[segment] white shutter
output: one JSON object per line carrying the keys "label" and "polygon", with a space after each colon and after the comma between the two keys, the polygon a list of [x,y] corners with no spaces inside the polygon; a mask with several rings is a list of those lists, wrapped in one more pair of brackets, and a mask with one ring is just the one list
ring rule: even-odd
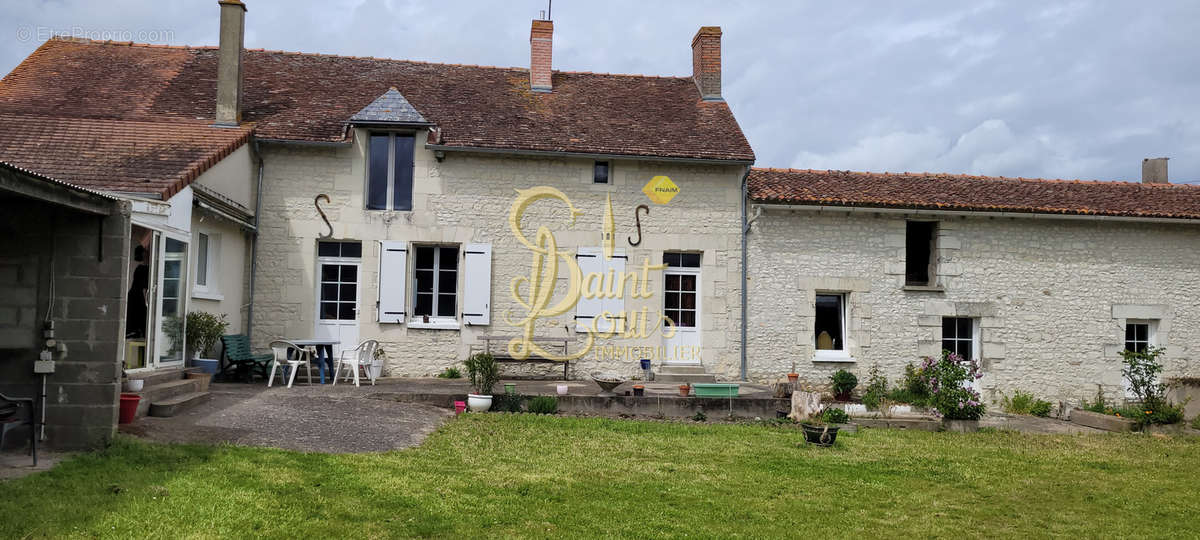
{"label": "white shutter", "polygon": [[[576,259],[582,275],[585,280],[580,283],[580,293],[576,308],[576,329],[580,332],[585,332],[591,329],[597,315],[604,309],[602,298],[586,298],[581,294],[585,291],[586,278],[589,273],[602,274],[604,270],[603,257],[601,248],[595,247],[580,247],[577,252]],[[603,331],[603,324],[599,328]]]}
{"label": "white shutter", "polygon": [[492,248],[490,244],[465,244],[464,256],[465,276],[463,308],[463,322],[469,325],[490,325],[491,263]]}
{"label": "white shutter", "polygon": [[406,316],[407,255],[408,247],[406,242],[400,241],[381,241],[378,288],[378,322],[383,323],[404,323]]}
{"label": "white shutter", "polygon": [[[612,287],[614,291],[619,294],[619,298],[604,299],[602,305],[602,310],[607,312],[613,317],[619,317],[619,319],[609,319],[617,322],[616,326],[613,330],[617,332],[622,332],[624,328],[624,294],[616,290],[617,286],[621,283],[621,275],[624,273],[626,265],[626,257],[624,249],[618,248],[613,251],[613,258],[605,262],[604,273],[605,277],[607,278],[611,269],[613,278]],[[602,328],[608,325],[601,323]]]}

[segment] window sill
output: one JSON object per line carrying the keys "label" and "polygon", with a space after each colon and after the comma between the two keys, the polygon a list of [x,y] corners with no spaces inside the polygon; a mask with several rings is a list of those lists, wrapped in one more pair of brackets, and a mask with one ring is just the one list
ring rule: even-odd
{"label": "window sill", "polygon": [[216,301],[220,301],[224,300],[224,296],[218,292],[211,292],[207,291],[193,290],[191,297],[199,299]]}
{"label": "window sill", "polygon": [[944,286],[936,285],[911,285],[907,284],[902,287],[903,291],[920,292],[945,292]]}
{"label": "window sill", "polygon": [[460,323],[456,320],[452,319],[444,319],[440,320],[436,319],[431,319],[428,323],[421,320],[412,320],[408,321],[409,328],[420,329],[449,330],[459,330],[461,327]]}
{"label": "window sill", "polygon": [[819,351],[813,355],[812,363],[856,363],[856,360],[846,352],[842,351]]}

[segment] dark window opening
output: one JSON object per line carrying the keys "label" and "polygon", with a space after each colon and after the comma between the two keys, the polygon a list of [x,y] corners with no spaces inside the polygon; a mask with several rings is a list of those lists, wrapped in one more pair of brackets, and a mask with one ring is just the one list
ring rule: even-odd
{"label": "dark window opening", "polygon": [[368,152],[368,181],[366,203],[367,209],[408,211],[412,209],[414,146],[414,135],[401,133],[377,133],[370,136]]}
{"label": "dark window opening", "polygon": [[1127,323],[1125,334],[1125,350],[1136,352],[1145,352],[1150,346],[1150,327],[1149,323]]}
{"label": "dark window opening", "polygon": [[663,257],[663,263],[670,267],[685,268],[700,268],[701,253],[669,252],[664,252]]}
{"label": "dark window opening", "polygon": [[816,350],[845,350],[844,335],[844,295],[836,294],[816,294],[814,338]]}
{"label": "dark window opening", "polygon": [[594,169],[593,182],[596,184],[609,184],[609,174],[610,166],[609,162],[603,161],[597,161],[594,165]]}
{"label": "dark window opening", "polygon": [[970,318],[954,317],[943,317],[942,344],[943,350],[955,353],[968,360],[973,358],[974,334],[974,320]]}
{"label": "dark window opening", "polygon": [[906,225],[906,285],[933,285],[935,261],[934,259],[937,227],[937,222],[908,221]]}
{"label": "dark window opening", "polygon": [[355,242],[323,241],[318,243],[318,256],[323,257],[348,258],[361,258],[361,242]]}

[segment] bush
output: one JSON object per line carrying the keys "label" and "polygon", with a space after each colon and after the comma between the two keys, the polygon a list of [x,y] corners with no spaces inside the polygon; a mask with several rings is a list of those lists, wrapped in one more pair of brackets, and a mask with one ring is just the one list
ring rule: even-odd
{"label": "bush", "polygon": [[1196,416],[1191,422],[1191,428],[1194,429],[1200,430],[1200,415]]}
{"label": "bush", "polygon": [[[927,401],[931,393],[923,373],[922,369],[914,367],[910,362],[905,368],[904,382],[903,389],[907,396],[915,400]],[[911,403],[916,404],[916,401],[906,401],[906,403]]]}
{"label": "bush", "polygon": [[841,368],[831,376],[833,392],[836,396],[848,395],[854,390],[858,383],[857,377],[853,374]]}
{"label": "bush", "polygon": [[462,378],[462,373],[458,368],[454,367],[447,367],[442,372],[437,375],[438,378],[451,379],[457,379]]}
{"label": "bush", "polygon": [[1046,400],[1036,399],[1032,393],[1024,392],[1018,390],[1014,392],[1013,397],[1004,396],[1002,399],[1002,407],[1004,411],[1013,414],[1030,415],[1042,417],[1048,416],[1052,408],[1052,404]]}
{"label": "bush", "polygon": [[920,407],[927,407],[929,399],[927,395],[916,395],[906,388],[895,388],[888,392],[885,400],[902,404],[907,404]]}
{"label": "bush", "polygon": [[493,404],[490,410],[500,412],[509,412],[518,413],[522,411],[522,403],[527,397],[519,394],[513,394],[501,393],[493,396]]}
{"label": "bush", "polygon": [[870,410],[879,410],[880,406],[880,402],[888,396],[888,382],[886,377],[882,374],[878,364],[873,364],[868,373],[868,383],[862,400],[864,405]]}
{"label": "bush", "polygon": [[1138,406],[1126,408],[1126,417],[1135,419],[1142,424],[1173,424],[1183,421],[1183,407],[1169,403],[1166,398],[1166,386],[1158,381],[1163,368],[1159,359],[1166,350],[1161,347],[1151,347],[1141,352],[1122,350],[1123,364],[1122,374],[1129,385],[1129,389],[1138,401]]}
{"label": "bush", "polygon": [[492,394],[492,389],[499,381],[498,365],[492,355],[488,353],[477,353],[468,357],[465,363],[470,381],[471,385],[477,394],[484,395],[488,395]]}
{"label": "bush", "polygon": [[529,401],[528,408],[528,413],[539,414],[555,414],[557,411],[557,406],[558,402],[556,396],[536,396]]}
{"label": "bush", "polygon": [[701,410],[695,413],[692,417],[692,420],[698,422],[707,422],[707,415]]}
{"label": "bush", "polygon": [[186,315],[186,347],[189,354],[199,352],[202,357],[210,350],[226,331],[229,325],[224,314],[218,315],[201,311],[192,311]]}
{"label": "bush", "polygon": [[967,385],[981,377],[977,364],[971,360],[965,359],[956,353],[944,351],[939,359],[928,357],[924,358],[920,371],[930,392],[929,404],[932,405],[934,413],[948,419],[976,420],[984,413],[985,408],[977,391]]}
{"label": "bush", "polygon": [[843,424],[849,422],[849,415],[842,409],[834,407],[827,407],[819,414],[819,419],[824,422],[834,424]]}

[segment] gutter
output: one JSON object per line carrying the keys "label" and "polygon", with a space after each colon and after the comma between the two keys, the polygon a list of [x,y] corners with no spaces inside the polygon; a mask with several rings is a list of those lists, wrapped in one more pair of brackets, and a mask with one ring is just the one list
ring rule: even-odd
{"label": "gutter", "polygon": [[740,380],[748,381],[747,347],[748,325],[747,317],[748,287],[748,236],[752,220],[748,221],[748,209],[750,203],[748,193],[748,179],[752,166],[747,163],[741,182],[741,250],[741,280],[740,289],[741,293],[740,312],[741,323],[740,328]]}
{"label": "gutter", "polygon": [[692,163],[701,164],[737,164],[746,165],[747,171],[754,160],[717,159],[673,157],[651,156],[624,154],[591,153],[535,150],[507,149],[483,147],[469,147],[426,144],[425,148],[436,153],[455,152],[517,155],[521,156],[600,159],[613,159],[643,161]]}
{"label": "gutter", "polygon": [[1186,225],[1200,225],[1200,219],[1190,218],[1167,218],[1124,216],[1112,216],[1092,214],[1070,214],[1018,212],[944,210],[889,208],[827,205],[786,204],[768,203],[755,203],[756,207],[768,210],[804,211],[861,214],[895,214],[916,216],[947,217],[977,217],[1054,220],[1085,220],[1124,222],[1156,223]]}
{"label": "gutter", "polygon": [[251,232],[251,264],[248,291],[248,298],[246,328],[246,335],[251,338],[253,325],[253,311],[255,292],[258,241],[259,237],[259,224],[262,205],[262,191],[264,164],[264,160],[260,150],[259,140],[255,139],[253,145],[255,155],[258,161],[257,174],[257,183],[255,195],[255,212],[253,218],[253,228]]}

